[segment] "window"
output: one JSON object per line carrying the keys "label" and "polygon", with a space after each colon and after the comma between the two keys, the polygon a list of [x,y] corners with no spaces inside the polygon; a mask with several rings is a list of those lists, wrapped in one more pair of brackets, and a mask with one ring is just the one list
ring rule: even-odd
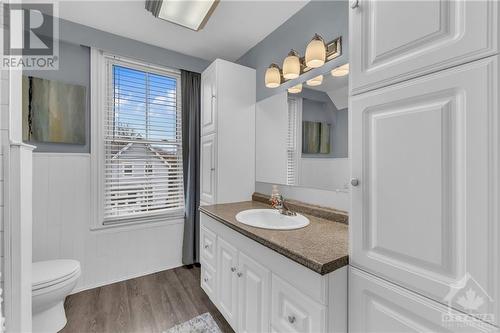
{"label": "window", "polygon": [[152,164],[148,162],[149,163],[146,163],[145,169],[145,173],[150,175],[151,174],[153,173],[153,168]]}
{"label": "window", "polygon": [[94,76],[98,75],[100,67],[106,75],[100,74],[101,84],[93,90],[93,102],[96,94],[100,96],[98,103],[101,107],[102,113],[97,115],[99,132],[93,146],[97,151],[94,166],[99,174],[99,189],[97,206],[100,210],[98,217],[102,224],[107,224],[136,221],[143,222],[163,219],[167,216],[177,216],[183,214],[184,204],[182,160],[180,88],[180,76],[178,72],[106,55],[101,52],[93,50],[93,62]]}
{"label": "window", "polygon": [[287,145],[287,174],[286,172],[287,185],[297,185],[297,178],[298,174],[297,169],[298,165],[297,140],[297,116],[298,103],[297,99],[293,98],[288,98],[288,122]]}
{"label": "window", "polygon": [[124,163],[123,166],[123,170],[124,174],[132,174],[132,168],[133,168],[131,164],[128,164]]}

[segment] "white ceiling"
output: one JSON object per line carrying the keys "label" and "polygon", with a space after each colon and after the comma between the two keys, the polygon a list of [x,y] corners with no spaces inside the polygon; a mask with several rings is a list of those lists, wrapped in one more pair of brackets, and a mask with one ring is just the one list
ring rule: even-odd
{"label": "white ceiling", "polygon": [[192,31],[188,29],[154,17],[144,9],[144,0],[106,1],[85,1],[59,0],[59,17],[104,31],[137,40],[150,44],[208,60],[219,58],[233,61],[239,58],[304,6],[310,0],[288,0],[272,1],[258,0],[248,1],[222,0],[217,7],[204,29],[198,32]]}

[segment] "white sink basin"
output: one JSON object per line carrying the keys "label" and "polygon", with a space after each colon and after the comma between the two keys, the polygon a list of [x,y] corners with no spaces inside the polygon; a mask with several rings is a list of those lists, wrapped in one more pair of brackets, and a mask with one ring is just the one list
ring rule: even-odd
{"label": "white sink basin", "polygon": [[301,228],[306,226],[310,223],[309,219],[302,215],[298,214],[295,216],[287,216],[280,214],[278,210],[272,209],[251,209],[249,210],[241,211],[236,216],[237,221],[250,226],[267,229],[284,230],[289,230]]}

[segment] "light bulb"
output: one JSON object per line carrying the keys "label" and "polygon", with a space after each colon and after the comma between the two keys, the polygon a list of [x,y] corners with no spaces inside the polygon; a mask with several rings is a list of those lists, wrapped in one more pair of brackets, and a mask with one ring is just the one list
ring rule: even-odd
{"label": "light bulb", "polygon": [[291,50],[287,57],[285,59],[283,63],[283,77],[286,79],[294,79],[300,76],[300,60],[296,51],[292,50]]}
{"label": "light bulb", "polygon": [[323,75],[319,75],[319,76],[313,78],[309,80],[306,81],[307,85],[312,86],[318,86],[322,84],[323,79]]}
{"label": "light bulb", "polygon": [[343,65],[335,68],[331,71],[331,75],[335,77],[341,77],[349,74],[349,63],[347,63]]}
{"label": "light bulb", "polygon": [[320,67],[325,64],[326,56],[326,47],[323,38],[317,34],[316,34],[309,43],[306,49],[305,58],[305,63],[307,67],[312,68],[316,68]]}
{"label": "light bulb", "polygon": [[302,84],[297,84],[299,85],[296,85],[292,87],[288,88],[288,92],[293,94],[300,93],[302,90]]}
{"label": "light bulb", "polygon": [[281,82],[281,76],[279,68],[276,64],[271,64],[267,69],[265,73],[265,86],[268,88],[275,88],[280,86]]}

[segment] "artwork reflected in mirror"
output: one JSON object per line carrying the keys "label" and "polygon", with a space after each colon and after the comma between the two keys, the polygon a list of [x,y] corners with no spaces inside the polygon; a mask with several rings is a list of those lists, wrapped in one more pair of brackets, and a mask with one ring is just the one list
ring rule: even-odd
{"label": "artwork reflected in mirror", "polygon": [[22,83],[22,106],[23,128],[23,141],[28,142],[39,142],[58,143],[75,144],[84,145],[86,140],[85,133],[86,87],[79,85],[71,84],[59,81],[37,78],[30,76],[23,76]]}

